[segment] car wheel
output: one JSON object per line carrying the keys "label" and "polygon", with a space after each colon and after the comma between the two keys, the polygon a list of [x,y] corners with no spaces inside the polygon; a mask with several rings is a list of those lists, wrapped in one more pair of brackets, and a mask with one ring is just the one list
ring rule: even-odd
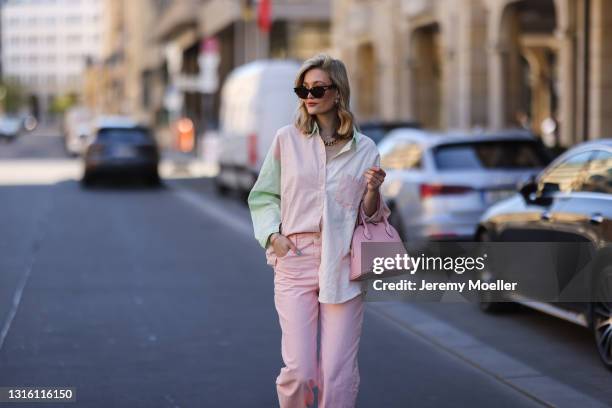
{"label": "car wheel", "polygon": [[145,181],[148,186],[153,187],[157,187],[161,186],[161,180],[159,175],[156,171],[152,173],[147,175]]}
{"label": "car wheel", "polygon": [[590,323],[599,355],[602,362],[608,369],[612,370],[612,301],[612,273],[612,267],[608,267],[600,274],[599,283],[596,287],[598,291],[595,294],[595,302],[591,303]]}
{"label": "car wheel", "polygon": [[[516,303],[510,302],[502,302],[494,301],[492,294],[488,291],[481,291],[480,294],[479,307],[482,312],[494,314],[497,313],[509,312],[515,310],[517,306]],[[483,230],[477,234],[477,242],[491,242],[492,240],[490,235],[487,231]],[[483,281],[493,281],[495,280],[492,272],[484,269],[479,275],[479,279]]]}
{"label": "car wheel", "polygon": [[93,186],[94,182],[94,178],[93,175],[86,173],[85,173],[81,180],[81,184],[82,186],[87,188]]}
{"label": "car wheel", "polygon": [[248,205],[248,199],[250,192],[250,190],[244,189],[240,189],[238,193],[238,197],[241,202]]}
{"label": "car wheel", "polygon": [[215,177],[215,188],[218,194],[225,196],[229,194],[230,190],[225,184],[223,184],[219,177]]}

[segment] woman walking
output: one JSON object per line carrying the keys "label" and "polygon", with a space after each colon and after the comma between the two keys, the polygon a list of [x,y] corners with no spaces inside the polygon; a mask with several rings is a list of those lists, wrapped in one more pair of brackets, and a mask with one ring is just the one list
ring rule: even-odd
{"label": "woman walking", "polygon": [[[302,408],[314,403],[314,387],[318,388],[319,408],[353,408],[355,404],[360,380],[357,359],[363,316],[363,290],[360,283],[350,281],[350,246],[359,208],[363,208],[367,222],[379,221],[390,213],[379,192],[386,173],[378,167],[380,160],[375,143],[355,129],[349,105],[350,91],[346,69],[342,62],[327,55],[319,55],[306,61],[298,72],[295,83],[295,92],[300,99],[296,122],[278,130],[262,166],[259,176],[248,198],[256,238],[266,250],[267,261],[274,269],[274,299],[282,333],[281,352],[284,364],[276,380],[278,397],[281,408]],[[317,355],[317,335],[320,320],[320,347]]]}

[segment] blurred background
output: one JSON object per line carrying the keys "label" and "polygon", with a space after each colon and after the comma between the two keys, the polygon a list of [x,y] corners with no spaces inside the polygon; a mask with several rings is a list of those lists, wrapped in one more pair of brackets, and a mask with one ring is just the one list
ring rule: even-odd
{"label": "blurred background", "polygon": [[569,1],[549,0],[511,1],[309,1],[187,1],[139,0],[127,3],[119,1],[58,0],[54,1],[2,1],[2,108],[8,114],[30,114],[43,124],[55,124],[70,107],[81,106],[95,113],[129,114],[166,133],[158,137],[166,144],[171,144],[168,128],[181,116],[190,118],[200,139],[207,129],[218,127],[221,87],[231,70],[246,63],[266,58],[303,60],[319,51],[332,52],[346,62],[353,83],[353,108],[361,121],[415,121],[430,129],[499,129],[518,125],[542,136],[553,134],[548,144],[566,146],[611,134],[612,119],[604,101],[610,98],[608,81],[610,12],[607,2],[594,0]]}
{"label": "blurred background", "polygon": [[[184,406],[275,407],[274,379],[280,366],[280,335],[273,303],[272,272],[254,238],[245,201],[277,129],[291,122],[297,105],[292,82],[303,60],[324,51],[345,61],[351,82],[351,105],[361,131],[377,143],[387,175],[383,193],[392,211],[391,221],[406,241],[533,239],[534,227],[548,240],[587,240],[602,248],[612,240],[612,103],[612,4],[607,0],[0,0],[0,386],[75,386],[84,406]],[[362,343],[360,407],[446,406],[612,406],[609,369],[612,365],[612,308],[610,304],[556,305],[523,301],[509,313],[493,314],[496,304],[369,304]]]}

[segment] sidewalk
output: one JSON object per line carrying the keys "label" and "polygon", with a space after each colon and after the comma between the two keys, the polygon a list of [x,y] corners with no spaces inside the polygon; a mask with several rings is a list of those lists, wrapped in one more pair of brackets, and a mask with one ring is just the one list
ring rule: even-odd
{"label": "sidewalk", "polygon": [[173,150],[163,150],[161,155],[160,168],[160,175],[165,179],[172,179],[207,178],[214,177],[218,171],[218,166],[215,164],[193,155],[180,152]]}

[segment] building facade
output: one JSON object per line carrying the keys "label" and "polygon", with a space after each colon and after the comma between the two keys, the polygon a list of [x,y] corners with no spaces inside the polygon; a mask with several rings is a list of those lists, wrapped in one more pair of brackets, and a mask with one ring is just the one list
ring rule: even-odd
{"label": "building facade", "polygon": [[[107,0],[102,59],[88,68],[87,99],[93,110],[103,113],[118,113],[132,115],[161,129],[181,117],[191,118],[199,134],[205,129],[216,126],[220,104],[220,90],[224,80],[234,68],[257,59],[272,58],[288,58],[303,60],[318,52],[331,50],[330,0],[275,0],[271,2],[271,26],[269,32],[259,29],[257,22],[257,2],[244,0],[136,0],[128,2],[120,0]],[[218,62],[215,74],[219,86],[204,93],[198,86],[205,44],[213,44],[217,52]]]}
{"label": "building facade", "polygon": [[93,111],[100,114],[121,114],[130,115],[145,123],[152,123],[160,108],[159,103],[155,105],[152,101],[161,99],[161,91],[159,83],[164,75],[162,71],[162,52],[154,34],[154,28],[173,2],[172,0],[133,0],[128,2],[121,0],[105,0],[104,18],[101,57],[87,66],[86,96],[85,100],[88,107]]}
{"label": "building facade", "polygon": [[[181,91],[182,113],[194,121],[199,132],[208,127],[215,127],[218,120],[220,104],[220,89],[227,75],[236,67],[255,60],[270,58],[287,58],[303,60],[320,51],[327,51],[331,48],[330,27],[330,0],[276,0],[271,2],[271,26],[268,32],[259,28],[257,22],[257,2],[241,0],[181,0],[173,3],[168,13],[163,16],[155,30],[161,48],[166,50],[166,65],[169,69],[168,86]],[[201,74],[199,59],[205,43],[213,43],[218,55],[218,64],[216,72],[218,87],[204,94],[187,82],[178,87],[176,81],[177,75],[196,77]],[[170,60],[180,60],[180,67],[173,67],[174,63]],[[175,53],[181,54],[178,59]]]}
{"label": "building facade", "polygon": [[58,0],[54,1],[40,0],[21,1],[17,0],[6,0],[2,6],[2,49],[3,77],[8,80],[18,81],[28,92],[35,106],[30,107],[43,113],[47,112],[54,98],[71,93],[81,95],[83,90],[86,61],[99,59],[102,52],[102,40],[104,0]]}
{"label": "building facade", "polygon": [[612,137],[612,106],[604,102],[612,97],[612,5],[605,0],[335,0],[333,4],[333,41],[335,52],[347,62],[352,79],[354,92],[354,108],[360,120],[416,120],[428,128],[438,129],[507,128],[517,126],[530,127],[537,135],[552,130],[559,144],[567,146],[586,140],[603,137]]}

